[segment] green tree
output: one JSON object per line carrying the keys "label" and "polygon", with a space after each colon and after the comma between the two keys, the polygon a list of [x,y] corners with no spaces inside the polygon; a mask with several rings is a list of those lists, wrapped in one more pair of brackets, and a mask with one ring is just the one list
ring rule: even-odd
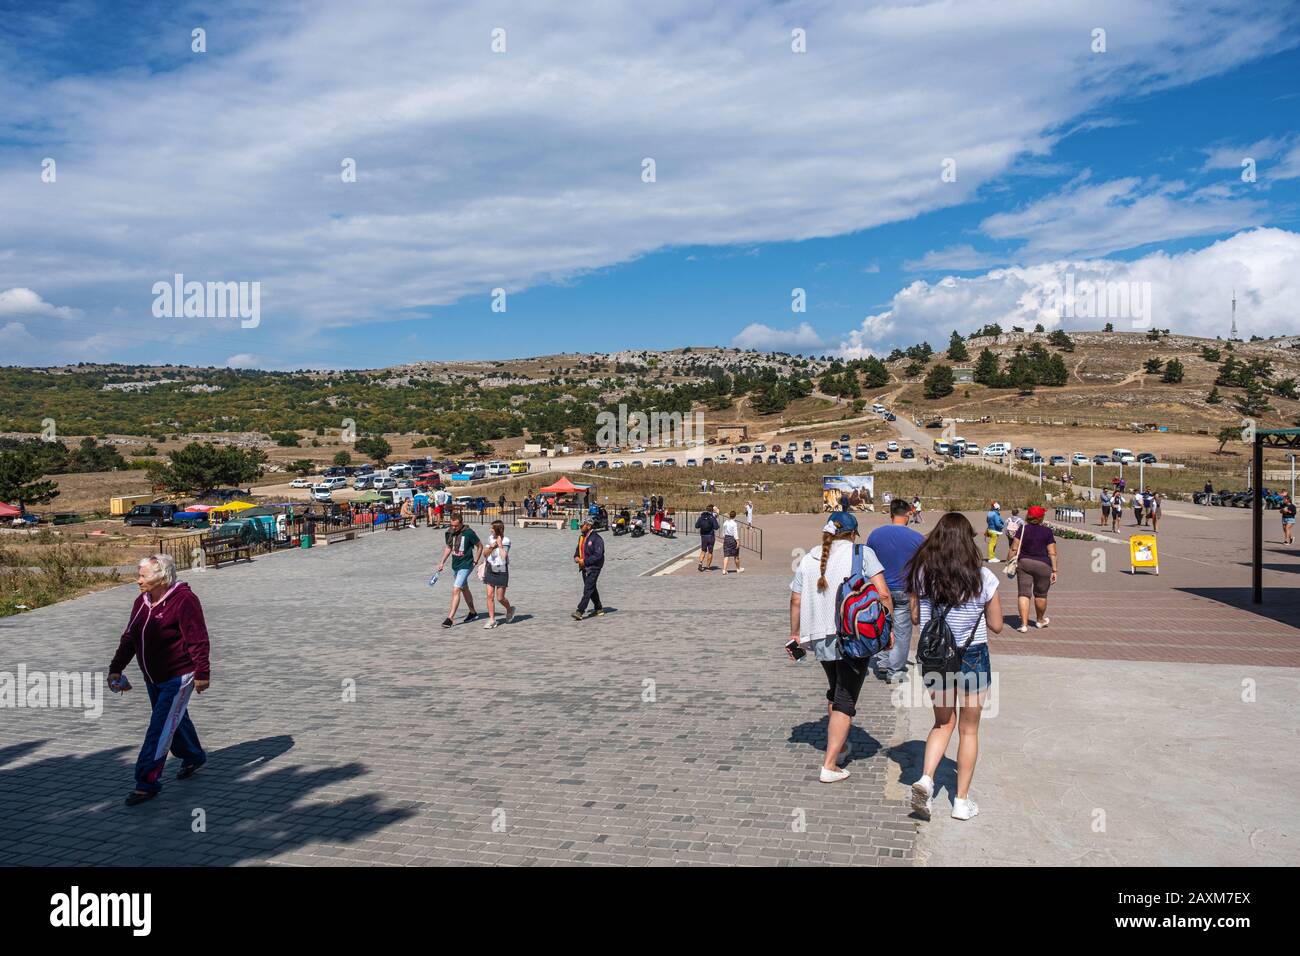
{"label": "green tree", "polygon": [[1210,392],[1207,396],[1206,400],[1208,404],[1215,405],[1220,404],[1223,400],[1217,386],[1213,386]]}
{"label": "green tree", "polygon": [[954,377],[951,367],[943,364],[937,364],[927,373],[924,383],[924,398],[929,399],[935,399],[944,397],[951,394],[954,390]]}
{"label": "green tree", "polygon": [[1144,366],[1144,371],[1148,374],[1155,374],[1161,372],[1162,368],[1164,364],[1162,360],[1157,357],[1153,357],[1146,360]]}
{"label": "green tree", "polygon": [[1259,417],[1272,408],[1268,403],[1266,394],[1263,387],[1259,381],[1253,379],[1246,385],[1244,393],[1237,399],[1236,408],[1244,416],[1252,418]]}
{"label": "green tree", "polygon": [[241,485],[258,477],[266,460],[265,452],[255,448],[244,450],[231,446],[217,446],[210,442],[200,443],[194,442],[171,454],[170,464],[151,471],[165,488],[179,492],[199,492],[224,485]]}
{"label": "green tree", "polygon": [[1210,363],[1218,363],[1221,358],[1221,354],[1220,349],[1208,346],[1203,346],[1201,350],[1201,357],[1206,361]]}
{"label": "green tree", "polygon": [[947,356],[949,360],[957,362],[969,361],[969,353],[964,341],[958,332],[955,329],[951,334],[949,347],[947,351]]}
{"label": "green tree", "polygon": [[1297,381],[1293,376],[1288,378],[1278,379],[1272,383],[1273,392],[1280,397],[1295,400],[1299,397],[1297,393]]}
{"label": "green tree", "polygon": [[334,455],[333,460],[333,464],[336,466],[349,466],[352,462],[352,457],[350,453],[345,450],[341,450]]}
{"label": "green tree", "polygon": [[1184,375],[1184,366],[1178,359],[1174,358],[1169,360],[1166,364],[1162,378],[1162,382],[1170,384],[1177,384],[1182,382]]}
{"label": "green tree", "polygon": [[1240,439],[1241,435],[1241,429],[1237,426],[1231,425],[1227,425],[1220,428],[1220,429],[1215,439],[1220,443],[1216,453],[1221,455],[1227,442]]}
{"label": "green tree", "polygon": [[1114,324],[1109,322],[1104,325],[1103,332],[1114,332]]}
{"label": "green tree", "polygon": [[995,353],[986,346],[978,356],[973,373],[974,382],[992,387],[997,385],[999,378],[999,361]]}
{"label": "green tree", "polygon": [[0,450],[0,501],[17,505],[24,511],[27,504],[45,504],[60,494],[57,482],[42,480],[43,472],[37,457],[28,451],[20,450]]}
{"label": "green tree", "polygon": [[392,447],[386,440],[378,436],[366,436],[356,440],[354,447],[360,453],[368,456],[378,463],[382,464],[392,455]]}
{"label": "green tree", "polygon": [[890,383],[890,375],[887,367],[879,358],[872,356],[866,359],[863,364],[863,375],[866,388],[871,389],[882,388]]}
{"label": "green tree", "polygon": [[925,362],[918,360],[913,360],[904,371],[904,376],[908,378],[913,378],[922,374],[925,370]]}
{"label": "green tree", "polygon": [[1075,349],[1075,345],[1073,341],[1064,330],[1056,329],[1049,334],[1047,340],[1050,345],[1068,353],[1072,353]]}
{"label": "green tree", "polygon": [[307,459],[297,459],[287,465],[287,469],[300,476],[305,476],[314,472],[317,470],[315,463]]}

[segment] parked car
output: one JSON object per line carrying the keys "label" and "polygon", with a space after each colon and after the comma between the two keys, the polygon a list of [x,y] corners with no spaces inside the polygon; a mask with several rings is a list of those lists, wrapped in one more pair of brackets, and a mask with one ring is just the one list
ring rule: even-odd
{"label": "parked car", "polygon": [[374,474],[358,474],[353,480],[353,488],[358,491],[370,489],[374,486],[375,478]]}
{"label": "parked car", "polygon": [[311,491],[311,497],[314,501],[323,502],[327,502],[332,501],[332,494],[331,490],[320,485],[315,485]]}
{"label": "parked car", "polygon": [[812,450],[813,444],[811,440],[804,440],[803,445],[803,450],[808,451]]}
{"label": "parked car", "polygon": [[630,468],[644,468],[644,463],[640,460],[633,460],[630,464]]}
{"label": "parked car", "polygon": [[373,479],[371,485],[372,489],[378,491],[389,490],[397,488],[397,479],[387,475],[376,475]]}
{"label": "parked car", "polygon": [[602,470],[609,469],[610,463],[606,460],[602,459],[595,463],[595,468],[598,470]]}
{"label": "parked car", "polygon": [[1052,466],[1063,466],[1067,464],[1067,459],[1062,455],[1051,455],[1049,463]]}
{"label": "parked car", "polygon": [[664,462],[660,459],[654,459],[649,462],[650,467],[662,467]]}
{"label": "parked car", "polygon": [[839,440],[842,444],[851,442],[851,436],[847,433],[840,436]]}
{"label": "parked car", "polygon": [[875,457],[874,455],[876,461],[888,461],[889,456],[887,452],[883,450],[875,451]]}
{"label": "parked car", "polygon": [[611,462],[609,467],[614,470],[621,469],[626,466],[624,460],[616,460]]}
{"label": "parked car", "polygon": [[581,470],[593,470],[596,466],[595,461],[590,459],[582,461]]}
{"label": "parked car", "polygon": [[751,447],[748,445],[742,445],[737,447],[737,454],[751,454]]}
{"label": "parked car", "polygon": [[821,461],[824,463],[833,463],[837,460],[837,456],[829,453],[822,454]]}
{"label": "parked car", "polygon": [[688,458],[685,463],[686,467],[697,467],[698,463],[696,459],[692,458]]}
{"label": "parked car", "polygon": [[302,477],[293,479],[290,484],[291,488],[299,489],[304,488],[310,488],[314,483],[310,478]]}
{"label": "parked car", "polygon": [[1157,457],[1152,453],[1144,452],[1137,455],[1137,461],[1147,464],[1153,464],[1157,462]]}
{"label": "parked car", "polygon": [[779,463],[779,458],[777,454],[773,453],[767,456],[766,461],[767,464],[775,464]]}
{"label": "parked car", "polygon": [[781,459],[782,463],[787,464],[795,464],[796,460],[793,452],[787,452]]}
{"label": "parked car", "polygon": [[897,452],[899,449],[899,443],[895,440],[891,440],[887,442],[886,451],[891,452]]}
{"label": "parked car", "polygon": [[147,526],[154,527],[169,526],[173,524],[173,516],[179,510],[177,505],[156,503],[136,505],[124,516],[124,524],[128,526]]}
{"label": "parked car", "polygon": [[887,412],[885,415],[885,420],[891,422],[896,421],[897,417],[895,413],[891,412]]}
{"label": "parked car", "polygon": [[1082,453],[1075,453],[1072,457],[1072,463],[1075,465],[1084,465],[1088,464],[1089,460],[1088,456]]}
{"label": "parked car", "polygon": [[764,460],[764,456],[761,454],[754,454],[751,459],[751,464],[762,464]]}
{"label": "parked car", "polygon": [[1101,454],[1093,455],[1092,462],[1097,465],[1106,465],[1113,463],[1108,455]]}
{"label": "parked car", "polygon": [[806,464],[810,463],[814,463],[815,460],[813,454],[809,453],[806,453],[801,456],[801,462]]}
{"label": "parked car", "polygon": [[909,446],[902,449],[900,456],[903,459],[915,459],[915,450]]}
{"label": "parked car", "polygon": [[664,460],[664,467],[673,467],[677,466],[678,462],[675,458],[668,458]]}

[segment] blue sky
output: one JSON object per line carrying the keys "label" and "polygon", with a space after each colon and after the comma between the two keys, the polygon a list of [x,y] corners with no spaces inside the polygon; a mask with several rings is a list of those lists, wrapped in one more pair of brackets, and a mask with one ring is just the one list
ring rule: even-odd
{"label": "blue sky", "polygon": [[[860,356],[995,322],[1097,327],[1101,322],[1052,312],[1042,290],[1064,278],[1151,284],[1153,324],[1202,335],[1223,332],[1234,287],[1245,334],[1300,333],[1292,306],[1300,294],[1300,21],[1293,3],[1246,3],[1220,8],[1181,2],[898,2],[833,6],[748,0],[704,13],[689,3],[570,5],[519,11],[506,4],[390,5],[359,18],[354,4],[225,5],[68,3],[0,10],[0,361],[24,365],[106,360],[270,367],[367,367],[413,361],[714,344]],[[262,310],[255,328],[226,318],[156,318],[152,285],[179,272],[192,281],[259,283]],[[806,289],[806,312],[791,311],[792,289]],[[356,159],[356,182],[339,176],[343,159]],[[494,288],[506,289],[506,311],[491,311]],[[206,30],[206,51],[192,51],[193,28]],[[491,50],[493,29],[505,29],[505,51]],[[806,53],[792,50],[792,30],[804,30]],[[644,158],[655,159],[655,181],[642,181]],[[54,182],[41,181],[44,159],[55,160]],[[1255,180],[1243,181],[1244,158],[1254,159]],[[955,182],[940,176],[946,159],[955,162]]]}

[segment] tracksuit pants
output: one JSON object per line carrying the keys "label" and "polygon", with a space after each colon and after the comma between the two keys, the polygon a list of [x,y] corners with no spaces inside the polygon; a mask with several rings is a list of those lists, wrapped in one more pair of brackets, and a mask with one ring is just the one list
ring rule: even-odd
{"label": "tracksuit pants", "polygon": [[590,601],[594,610],[602,610],[603,606],[597,588],[597,583],[601,568],[584,568],[581,572],[583,580],[583,593],[577,608],[578,613],[584,613]]}
{"label": "tracksuit pants", "polygon": [[136,789],[145,792],[159,792],[162,788],[160,779],[169,752],[181,759],[184,764],[203,764],[207,759],[187,710],[194,685],[194,675],[190,673],[157,684],[145,683],[152,706],[152,714],[143,745],[137,760],[135,772]]}

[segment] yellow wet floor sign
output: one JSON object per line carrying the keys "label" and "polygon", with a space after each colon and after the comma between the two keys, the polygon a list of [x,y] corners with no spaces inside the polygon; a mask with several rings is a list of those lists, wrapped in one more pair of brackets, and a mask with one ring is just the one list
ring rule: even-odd
{"label": "yellow wet floor sign", "polygon": [[1135,575],[1137,568],[1147,568],[1154,569],[1155,573],[1159,574],[1157,543],[1157,538],[1153,535],[1131,535],[1129,540],[1130,548],[1130,571]]}

